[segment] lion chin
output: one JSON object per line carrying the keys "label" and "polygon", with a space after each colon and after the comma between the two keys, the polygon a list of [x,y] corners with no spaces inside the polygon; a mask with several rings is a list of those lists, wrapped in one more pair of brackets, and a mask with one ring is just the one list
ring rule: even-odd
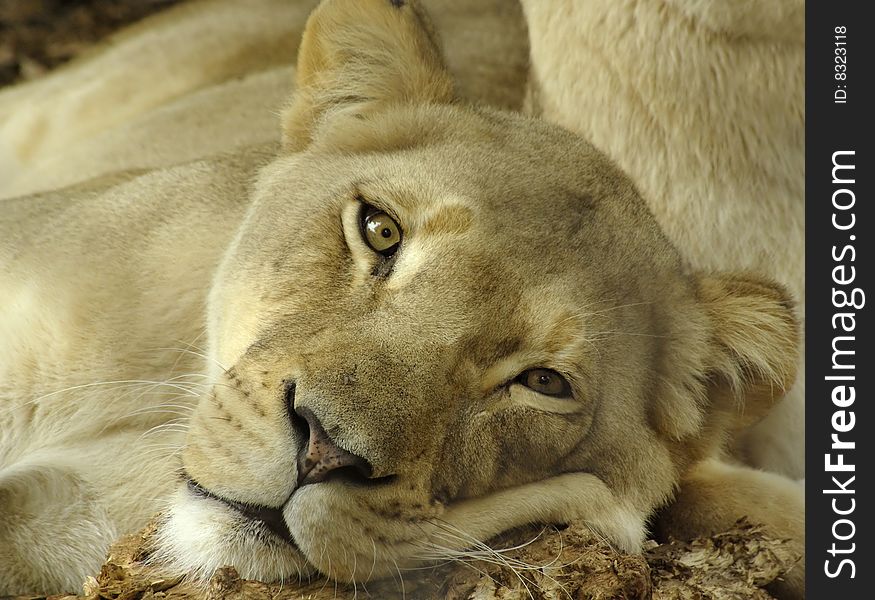
{"label": "lion chin", "polygon": [[[207,581],[220,566],[233,564],[242,577],[266,581],[302,580],[320,573],[343,582],[365,582],[394,575],[397,571],[447,559],[459,547],[479,543],[477,538],[455,524],[464,522],[472,510],[495,521],[488,530],[504,530],[508,523],[500,511],[524,503],[536,503],[542,498],[545,516],[560,493],[565,496],[576,487],[583,498],[604,495],[607,491],[591,476],[573,475],[520,490],[509,490],[496,494],[496,498],[479,498],[476,506],[468,505],[445,507],[436,502],[431,511],[416,518],[402,517],[398,503],[390,510],[375,509],[352,502],[340,485],[325,484],[297,490],[283,508],[271,509],[232,502],[216,497],[190,480],[180,486],[158,528],[156,550],[149,562]],[[596,530],[614,542],[620,551],[638,552],[644,539],[644,516],[628,508],[612,506],[602,514]]]}

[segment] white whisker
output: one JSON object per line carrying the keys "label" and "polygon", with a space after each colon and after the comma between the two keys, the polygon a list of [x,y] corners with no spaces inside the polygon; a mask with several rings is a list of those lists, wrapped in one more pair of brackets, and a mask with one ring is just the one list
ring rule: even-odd
{"label": "white whisker", "polygon": [[189,354],[191,355],[213,363],[219,367],[222,371],[226,373],[228,372],[228,368],[224,366],[221,362],[207,355],[204,351],[192,350],[188,348],[170,347],[162,347],[155,350],[170,351],[175,351],[184,354]]}
{"label": "white whisker", "polygon": [[[419,545],[426,551],[418,555],[420,559],[448,563],[457,563],[473,569],[482,575],[490,576],[472,563],[481,562],[509,570],[516,576],[531,598],[533,597],[529,585],[538,586],[536,577],[545,577],[561,589],[567,597],[572,597],[564,585],[549,573],[548,570],[562,569],[574,564],[575,560],[562,564],[558,564],[564,548],[560,537],[560,547],[556,556],[551,560],[543,564],[531,564],[507,554],[516,553],[537,541],[547,531],[546,527],[529,540],[506,548],[496,549],[475,538],[463,530],[449,523],[437,519],[429,522],[438,527],[437,536],[445,538],[452,546],[448,547],[437,544],[432,540],[425,546]],[[461,545],[467,549],[456,550]]]}

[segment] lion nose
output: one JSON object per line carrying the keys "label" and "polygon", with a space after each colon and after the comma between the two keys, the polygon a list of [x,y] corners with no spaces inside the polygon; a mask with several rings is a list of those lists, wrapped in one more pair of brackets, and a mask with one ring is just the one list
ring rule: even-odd
{"label": "lion nose", "polygon": [[370,479],[373,469],[367,460],[348,451],[338,446],[325,431],[319,420],[313,412],[306,408],[295,408],[295,413],[306,421],[309,428],[309,439],[298,455],[298,487],[325,481],[330,474],[356,480]]}

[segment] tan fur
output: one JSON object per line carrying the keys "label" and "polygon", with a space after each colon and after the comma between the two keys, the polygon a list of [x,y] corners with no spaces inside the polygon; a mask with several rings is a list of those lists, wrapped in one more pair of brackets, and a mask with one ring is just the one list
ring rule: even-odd
{"label": "tan fur", "polygon": [[[51,76],[0,92],[0,180],[7,196],[58,187],[93,176],[95,157],[78,158],[78,147],[118,127],[137,130],[136,123],[163,107],[172,106],[195,91],[292,63],[304,20],[316,1],[255,0],[243,3],[232,0],[216,1],[187,3],[134,26],[109,41],[87,58],[65,67]],[[170,135],[174,131],[168,127],[163,131],[148,130],[149,136],[136,165],[107,153],[102,157],[108,171],[133,167],[151,167],[159,158],[161,134]],[[83,178],[67,165],[60,164],[63,158],[89,170]],[[29,178],[32,168],[51,175],[52,180],[43,185],[36,174]],[[254,98],[256,108],[271,108]],[[136,147],[137,139],[126,139],[130,147]],[[247,115],[241,115],[238,124],[248,122]],[[270,93],[272,85],[260,87]],[[158,122],[174,120],[172,115]],[[88,146],[100,153],[100,146]]]}
{"label": "tan fur", "polygon": [[[747,274],[691,271],[663,233],[629,179],[588,142],[545,122],[465,102],[436,43],[438,32],[418,4],[370,0],[326,0],[309,20],[296,67],[297,88],[282,117],[283,144],[255,129],[248,146],[218,118],[214,149],[233,153],[176,164],[170,150],[113,164],[132,168],[67,188],[3,201],[0,222],[0,554],[1,593],[67,590],[100,561],[85,549],[105,546],[112,535],[138,527],[157,509],[166,509],[155,560],[204,577],[223,564],[235,564],[244,576],[274,579],[302,576],[316,570],[343,581],[388,576],[527,522],[585,519],[619,549],[637,550],[649,515],[669,499],[691,464],[724,451],[723,440],[773,406],[793,380],[798,330],[790,301],[780,286]],[[291,413],[310,410],[338,445],[367,459],[381,485],[328,481],[296,489],[298,452],[305,440]],[[393,264],[382,264],[362,240],[358,219],[362,199],[393,214],[405,234]],[[131,133],[156,124],[186,123],[197,106],[212,108],[256,89],[243,82],[191,93],[192,104],[174,103],[133,118]],[[280,509],[297,545],[291,546],[218,500],[193,493],[187,479],[228,500]],[[564,372],[576,392],[573,398],[549,398],[515,382],[516,375],[535,366]],[[177,157],[192,158],[209,143],[204,135]],[[60,553],[83,557],[76,565],[61,562]]]}
{"label": "tan fur", "polygon": [[[633,178],[664,231],[694,266],[706,269],[740,269],[758,272],[786,285],[804,314],[804,4],[802,0],[705,2],[698,0],[523,0],[531,38],[532,74],[529,109],[584,136],[619,164]],[[765,421],[753,428],[739,448],[745,459],[758,467],[797,478],[804,477],[804,381],[800,380],[785,400]]]}
{"label": "tan fur", "polygon": [[[39,80],[0,91],[0,198],[54,189],[120,170],[163,167],[254,144],[278,141],[277,113],[286,100],[295,72],[293,65],[307,15],[318,0],[199,0],[170,9],[125,30],[89,56]],[[426,0],[437,29],[445,38],[445,58],[454,76],[458,96],[515,110],[522,106],[528,59],[527,35],[518,3],[506,0]]]}
{"label": "tan fur", "polygon": [[[753,270],[783,283],[804,313],[804,4],[801,0],[704,2],[697,0],[522,0],[530,31],[532,66],[528,109],[587,137],[631,175],[661,226],[686,258],[696,267]],[[802,551],[803,489],[774,475],[714,466],[699,466],[685,481],[671,511],[690,519],[688,526],[679,528],[680,518],[670,528],[676,535],[692,537],[721,528],[746,515],[795,540]],[[804,477],[804,381],[800,380],[773,411],[745,409],[745,417],[730,427],[735,459],[794,478]],[[761,333],[757,342],[744,334],[748,372],[783,373],[782,380],[788,385],[797,367],[775,364],[771,347],[784,313],[778,298],[772,308],[761,304],[744,319],[756,314],[756,321],[742,324]],[[778,592],[786,597],[802,596],[804,566],[798,567]],[[696,424],[656,405],[658,417],[677,430]],[[724,313],[727,357],[732,355],[734,331],[743,323]],[[756,496],[770,497],[777,486],[787,501],[764,504]],[[732,312],[750,303],[727,295],[723,301]],[[732,490],[740,478],[748,482],[741,492]],[[720,284],[706,293],[723,295]],[[713,455],[713,448],[702,448],[702,456]]]}

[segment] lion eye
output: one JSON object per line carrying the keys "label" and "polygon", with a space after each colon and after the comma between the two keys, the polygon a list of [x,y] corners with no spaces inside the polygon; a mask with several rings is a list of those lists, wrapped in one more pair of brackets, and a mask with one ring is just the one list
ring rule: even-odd
{"label": "lion eye", "polygon": [[555,371],[541,368],[536,368],[523,372],[518,378],[518,382],[541,394],[556,397],[566,398],[572,395],[570,384],[564,377]]}
{"label": "lion eye", "polygon": [[366,205],[363,212],[361,224],[363,237],[366,243],[371,249],[385,257],[390,257],[396,252],[401,242],[402,234],[400,227],[386,212]]}

